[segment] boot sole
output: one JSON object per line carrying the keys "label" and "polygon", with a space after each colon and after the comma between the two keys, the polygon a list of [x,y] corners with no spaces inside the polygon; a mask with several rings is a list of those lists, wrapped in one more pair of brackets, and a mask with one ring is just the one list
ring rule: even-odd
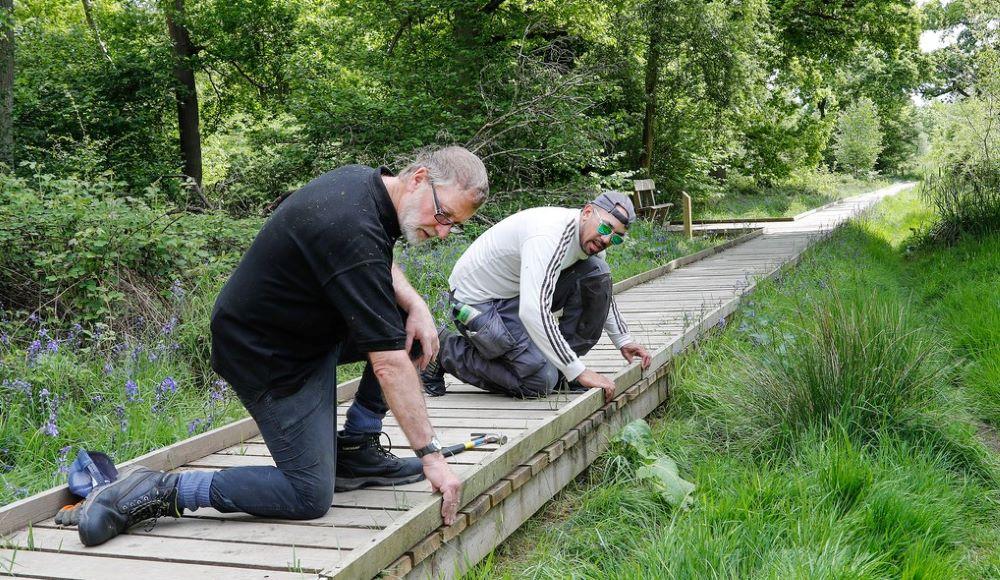
{"label": "boot sole", "polygon": [[411,476],[401,477],[380,477],[374,476],[370,477],[348,478],[337,477],[335,480],[335,492],[353,491],[364,487],[377,486],[393,486],[414,483],[426,479],[422,472]]}

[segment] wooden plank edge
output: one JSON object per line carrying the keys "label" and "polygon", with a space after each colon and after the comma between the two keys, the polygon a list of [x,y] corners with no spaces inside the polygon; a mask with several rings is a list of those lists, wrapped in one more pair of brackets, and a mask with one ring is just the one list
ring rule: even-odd
{"label": "wooden plank edge", "polygon": [[412,568],[404,577],[411,578],[454,578],[466,572],[513,532],[557,493],[585,469],[606,449],[612,438],[627,422],[637,417],[644,417],[666,400],[669,393],[668,378],[665,374],[654,382],[631,404],[616,412],[577,444],[569,448],[543,471],[523,486],[507,495],[482,517],[469,525],[449,542],[444,542],[424,559],[411,561]]}

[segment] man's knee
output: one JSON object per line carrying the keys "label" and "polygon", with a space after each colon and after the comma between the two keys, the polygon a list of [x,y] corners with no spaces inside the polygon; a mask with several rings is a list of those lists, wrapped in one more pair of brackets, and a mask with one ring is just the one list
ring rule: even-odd
{"label": "man's knee", "polygon": [[559,372],[555,366],[551,364],[545,364],[539,371],[530,376],[525,378],[522,383],[523,396],[528,397],[532,397],[545,396],[552,393],[558,383],[559,377]]}
{"label": "man's knee", "polygon": [[332,481],[322,489],[312,487],[307,490],[302,490],[296,489],[297,492],[294,505],[290,506],[289,513],[286,517],[289,519],[306,520],[319,518],[325,515],[331,508],[333,496],[333,483]]}

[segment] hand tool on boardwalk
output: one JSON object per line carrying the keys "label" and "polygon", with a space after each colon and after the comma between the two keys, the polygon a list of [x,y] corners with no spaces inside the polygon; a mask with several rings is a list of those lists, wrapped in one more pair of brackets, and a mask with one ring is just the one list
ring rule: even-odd
{"label": "hand tool on boardwalk", "polygon": [[501,445],[505,445],[508,439],[507,436],[497,433],[471,433],[469,440],[458,444],[447,446],[442,449],[442,454],[446,457],[452,456],[465,451],[486,445],[495,443]]}

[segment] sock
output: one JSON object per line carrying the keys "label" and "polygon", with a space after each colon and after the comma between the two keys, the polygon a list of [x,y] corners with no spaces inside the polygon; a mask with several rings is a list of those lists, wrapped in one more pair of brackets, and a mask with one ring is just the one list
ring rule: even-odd
{"label": "sock", "polygon": [[346,415],[346,419],[343,432],[348,436],[356,436],[371,433],[378,433],[382,431],[382,420],[385,414],[380,414],[370,410],[355,401],[349,408]]}
{"label": "sock", "polygon": [[189,511],[194,511],[201,507],[211,507],[210,494],[211,484],[216,471],[188,471],[180,474],[178,482],[177,499],[178,509]]}

